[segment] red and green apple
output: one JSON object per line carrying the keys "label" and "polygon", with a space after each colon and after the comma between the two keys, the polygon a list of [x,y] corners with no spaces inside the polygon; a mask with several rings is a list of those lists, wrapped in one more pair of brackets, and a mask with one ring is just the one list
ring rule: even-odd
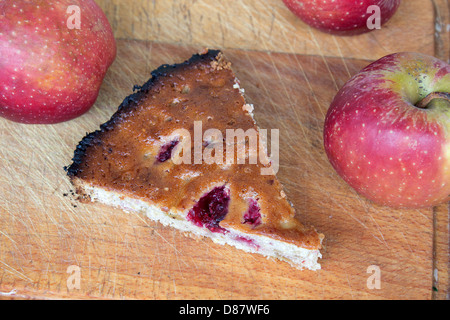
{"label": "red and green apple", "polygon": [[[400,4],[400,0],[283,0],[284,4],[297,16],[304,22],[309,25],[324,32],[339,35],[353,35],[365,33],[375,29],[372,24],[379,23],[379,27],[388,21],[396,12]],[[374,5],[376,9],[372,9]]]}
{"label": "red and green apple", "polygon": [[324,126],[324,146],[330,162],[340,176],[360,194],[379,204],[395,207],[416,208],[433,206],[450,200],[450,65],[436,58],[418,53],[405,52],[388,55],[369,65],[349,80],[336,95],[327,113]]}
{"label": "red and green apple", "polygon": [[32,0],[28,1],[0,1],[0,116],[22,123],[56,123],[72,119],[86,112],[94,103],[98,95],[100,86],[107,70],[114,60],[116,53],[116,45],[111,27],[104,13],[93,0],[45,0]]}

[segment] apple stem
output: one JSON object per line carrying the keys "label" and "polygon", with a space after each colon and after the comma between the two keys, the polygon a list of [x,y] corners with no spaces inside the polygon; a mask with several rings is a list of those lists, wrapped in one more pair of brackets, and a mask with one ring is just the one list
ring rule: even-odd
{"label": "apple stem", "polygon": [[444,92],[432,92],[423,99],[416,104],[416,107],[424,109],[426,109],[430,102],[435,99],[444,99],[450,102],[450,93]]}

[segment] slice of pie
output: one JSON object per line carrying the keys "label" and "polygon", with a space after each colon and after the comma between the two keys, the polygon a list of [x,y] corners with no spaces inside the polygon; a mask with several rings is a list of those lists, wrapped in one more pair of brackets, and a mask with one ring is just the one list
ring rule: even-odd
{"label": "slice of pie", "polygon": [[[314,228],[305,226],[295,219],[295,212],[274,173],[271,162],[260,153],[267,155],[267,149],[259,153],[259,160],[253,162],[250,156],[238,159],[238,151],[226,158],[229,148],[239,148],[238,140],[225,140],[227,132],[240,129],[246,133],[256,132],[260,148],[264,148],[265,143],[252,115],[253,107],[245,102],[240,84],[220,51],[207,50],[180,64],[162,66],[152,72],[152,77],[138,91],[126,98],[109,121],[101,125],[100,129],[84,137],[75,150],[73,162],[66,170],[80,198],[146,214],[151,219],[176,228],[191,236],[210,237],[214,242],[232,245],[240,249],[289,262],[292,266],[314,270],[321,269],[317,259],[321,257],[320,251],[323,235],[316,232]],[[247,155],[256,155],[250,134],[239,143],[248,150]]]}

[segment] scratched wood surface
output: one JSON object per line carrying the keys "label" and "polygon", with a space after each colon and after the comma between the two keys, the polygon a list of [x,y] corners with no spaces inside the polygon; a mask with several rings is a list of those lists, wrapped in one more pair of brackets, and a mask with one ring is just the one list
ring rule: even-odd
{"label": "scratched wood surface", "polygon": [[[69,122],[48,126],[26,126],[0,119],[0,298],[16,298],[212,299],[446,299],[448,294],[448,205],[426,210],[395,210],[375,205],[360,197],[339,178],[328,163],[322,147],[322,125],[327,108],[338,88],[379,53],[398,50],[404,38],[420,38],[422,42],[408,43],[408,49],[448,58],[448,1],[424,3],[426,11],[414,1],[407,1],[390,25],[376,33],[356,39],[333,37],[316,33],[297,21],[277,1],[232,1],[228,6],[234,16],[206,1],[179,1],[177,5],[162,1],[128,1],[99,1],[115,29],[118,40],[118,57],[106,76],[97,102],[87,114]],[[153,69],[161,64],[181,62],[205,46],[221,48],[232,63],[250,102],[255,104],[255,116],[261,128],[280,128],[280,163],[279,178],[285,186],[287,195],[298,210],[298,218],[305,223],[314,225],[326,235],[320,272],[298,271],[287,265],[204,240],[196,241],[185,237],[175,230],[163,227],[138,214],[128,213],[98,204],[82,204],[76,201],[62,168],[69,163],[76,145],[82,137],[108,119],[135,84],[143,84]],[[206,30],[202,35],[191,30],[191,38],[184,36],[188,16],[193,22],[223,28],[225,41],[221,43]],[[375,265],[381,270],[381,289],[369,289],[367,269]],[[400,37],[395,30],[402,28],[414,14],[420,15],[421,28],[402,29],[407,32]],[[238,30],[243,38],[259,29],[261,41],[240,41],[231,30]],[[80,271],[80,287],[74,287],[68,272],[72,266]],[[294,46],[293,38],[280,38],[288,30],[298,32],[300,41]],[[274,34],[269,37],[265,28],[269,18],[274,19]],[[222,15],[219,22],[208,19],[211,10]],[[163,31],[150,33],[149,21]],[[444,27],[433,32],[437,21]],[[271,8],[271,14],[260,8]],[[377,43],[386,38],[387,43]]]}
{"label": "scratched wood surface", "polygon": [[343,37],[330,36],[307,26],[286,8],[281,0],[229,0],[225,1],[209,0],[171,0],[159,1],[137,0],[132,1],[114,0],[97,0],[108,16],[111,23],[116,31],[115,36],[119,38],[147,40],[226,48],[232,48],[331,56],[374,60],[389,53],[400,51],[419,51],[424,53],[433,54],[434,46],[434,0],[404,0],[396,16],[378,32],[352,37]]}

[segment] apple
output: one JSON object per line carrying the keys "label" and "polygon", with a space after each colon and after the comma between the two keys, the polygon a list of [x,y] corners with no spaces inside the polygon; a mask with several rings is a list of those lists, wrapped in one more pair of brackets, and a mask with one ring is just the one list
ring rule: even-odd
{"label": "apple", "polygon": [[327,156],[337,173],[353,188],[360,194],[378,204],[401,208],[417,208],[433,206],[450,200],[450,65],[436,58],[419,53],[405,52],[388,55],[369,65],[354,76],[341,88],[330,105],[324,124],[324,145]]}
{"label": "apple", "polygon": [[54,1],[32,0],[28,1],[0,1],[0,116],[17,122],[46,124],[61,122],[75,118],[88,111],[97,99],[100,86],[107,70],[116,57],[116,45],[111,27],[104,13],[93,0],[64,0]]}
{"label": "apple", "polygon": [[[388,21],[395,13],[400,4],[400,0],[283,0],[284,4],[296,15],[307,24],[315,28],[327,33],[339,35],[353,35],[365,33],[374,30],[372,23],[376,24],[375,17],[379,14],[379,27]],[[371,6],[378,6],[379,12],[372,10]],[[370,22],[370,29],[368,26],[368,19]]]}

